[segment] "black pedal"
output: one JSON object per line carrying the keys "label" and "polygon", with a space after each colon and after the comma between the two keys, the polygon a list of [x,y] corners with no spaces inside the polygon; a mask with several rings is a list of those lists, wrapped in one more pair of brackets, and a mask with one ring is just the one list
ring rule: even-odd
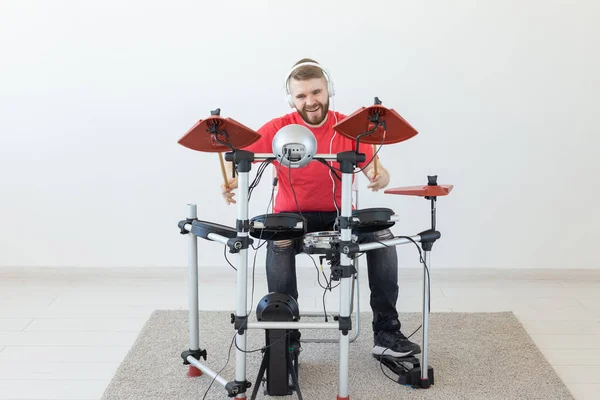
{"label": "black pedal", "polygon": [[413,356],[399,358],[390,356],[383,356],[373,355],[378,360],[390,370],[397,375],[396,382],[403,385],[407,385],[416,388],[428,388],[434,384],[434,372],[431,366],[428,367],[428,379],[421,379],[421,367],[419,359]]}
{"label": "black pedal", "polygon": [[[258,374],[253,392],[250,399],[255,400],[259,389],[265,375],[266,390],[264,395],[273,396],[288,396],[296,392],[299,400],[303,400],[298,379],[299,368],[298,357],[301,350],[300,339],[300,332],[296,329],[265,329],[265,348],[262,362]],[[258,304],[256,314],[258,321],[273,321],[290,322],[299,320],[300,316],[297,302],[294,298],[284,293],[273,292],[263,297]]]}

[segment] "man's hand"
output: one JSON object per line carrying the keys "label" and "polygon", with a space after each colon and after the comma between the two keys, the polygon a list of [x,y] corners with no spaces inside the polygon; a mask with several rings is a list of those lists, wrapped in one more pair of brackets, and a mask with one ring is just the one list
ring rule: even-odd
{"label": "man's hand", "polygon": [[233,204],[231,203],[236,204],[236,201],[232,198],[236,194],[232,191],[238,187],[238,180],[237,176],[234,178],[229,178],[228,181],[228,185],[226,186],[222,183],[221,186],[222,194],[225,200],[228,205]]}
{"label": "man's hand", "polygon": [[368,186],[372,191],[376,192],[379,190],[385,188],[389,184],[390,178],[388,171],[379,164],[377,170],[377,176],[373,178],[375,170],[374,168],[370,168],[367,172],[366,176],[367,176],[370,182]]}

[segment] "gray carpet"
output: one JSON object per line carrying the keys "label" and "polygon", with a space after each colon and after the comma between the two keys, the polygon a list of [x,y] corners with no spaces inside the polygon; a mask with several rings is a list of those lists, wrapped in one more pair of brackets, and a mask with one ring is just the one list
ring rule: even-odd
{"label": "gray carpet", "polygon": [[[430,318],[430,340],[429,363],[435,370],[435,384],[429,389],[415,389],[397,384],[384,376],[377,361],[370,355],[372,344],[371,313],[361,313],[361,335],[350,347],[350,400],[363,400],[400,398],[411,399],[573,399],[568,390],[537,348],[517,319],[509,312],[495,313],[431,313]],[[202,399],[212,379],[206,375],[193,378],[186,377],[188,367],[183,365],[180,353],[188,348],[188,336],[187,311],[154,311],[103,395],[102,400],[131,399],[149,400],[184,399]],[[335,399],[337,394],[338,370],[338,344],[304,343],[300,357],[300,385],[304,400]],[[201,311],[201,347],[208,350],[206,365],[218,372],[225,364],[233,335],[229,312],[209,312]],[[261,352],[247,355],[247,379],[254,384],[261,359]],[[401,317],[405,334],[411,333],[420,326],[420,313],[403,313]],[[264,343],[264,331],[251,330],[248,337],[248,350],[260,348]],[[228,399],[222,386],[215,382],[205,399]],[[221,374],[229,381],[235,377],[235,351],[231,351],[231,359]],[[302,337],[336,337],[333,331],[302,330]],[[412,338],[421,345],[421,330]],[[284,396],[277,399],[296,399],[296,396]],[[266,398],[260,389],[258,398]],[[318,320],[313,318],[302,318],[307,321]],[[249,399],[253,386],[247,394]]]}

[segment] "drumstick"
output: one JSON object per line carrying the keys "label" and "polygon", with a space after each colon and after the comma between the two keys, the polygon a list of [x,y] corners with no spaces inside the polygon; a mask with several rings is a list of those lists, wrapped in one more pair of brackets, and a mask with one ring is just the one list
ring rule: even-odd
{"label": "drumstick", "polygon": [[228,183],[227,174],[225,168],[224,161],[222,155],[222,153],[218,152],[220,162],[221,170],[223,176],[224,182],[225,187],[228,188]]}
{"label": "drumstick", "polygon": [[374,156],[374,172],[373,179],[375,179],[378,173],[377,166],[378,162],[377,164],[376,146],[377,145],[372,145]]}

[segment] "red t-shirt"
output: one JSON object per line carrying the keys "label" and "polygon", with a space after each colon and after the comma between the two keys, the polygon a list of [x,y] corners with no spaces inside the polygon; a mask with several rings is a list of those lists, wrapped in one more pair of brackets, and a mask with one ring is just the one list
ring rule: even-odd
{"label": "red t-shirt", "polygon": [[[341,183],[332,172],[330,177],[329,168],[320,162],[314,161],[303,167],[289,169],[275,160],[272,164],[279,171],[277,195],[274,202],[273,209],[274,213],[285,212],[297,213],[299,205],[301,212],[320,211],[337,211],[333,198],[333,184],[331,176],[335,183],[335,190],[337,205],[341,209]],[[272,120],[268,122],[256,131],[261,135],[260,140],[243,149],[256,153],[273,153],[272,142],[278,131],[283,127],[290,124],[297,124],[305,126],[312,131],[317,141],[317,154],[335,154],[345,151],[355,150],[355,141],[347,138],[334,131],[332,127],[338,122],[342,121],[346,116],[337,112],[328,111],[327,121],[320,127],[316,128],[307,126],[298,113],[294,112]],[[361,143],[359,151],[367,156],[365,162],[359,163],[358,168],[364,167],[373,157],[373,151],[371,145]],[[339,171],[341,165],[337,162],[333,162],[332,166]],[[336,173],[341,177],[341,171]],[[295,192],[298,205],[294,197]],[[293,190],[290,184],[290,177]]]}

